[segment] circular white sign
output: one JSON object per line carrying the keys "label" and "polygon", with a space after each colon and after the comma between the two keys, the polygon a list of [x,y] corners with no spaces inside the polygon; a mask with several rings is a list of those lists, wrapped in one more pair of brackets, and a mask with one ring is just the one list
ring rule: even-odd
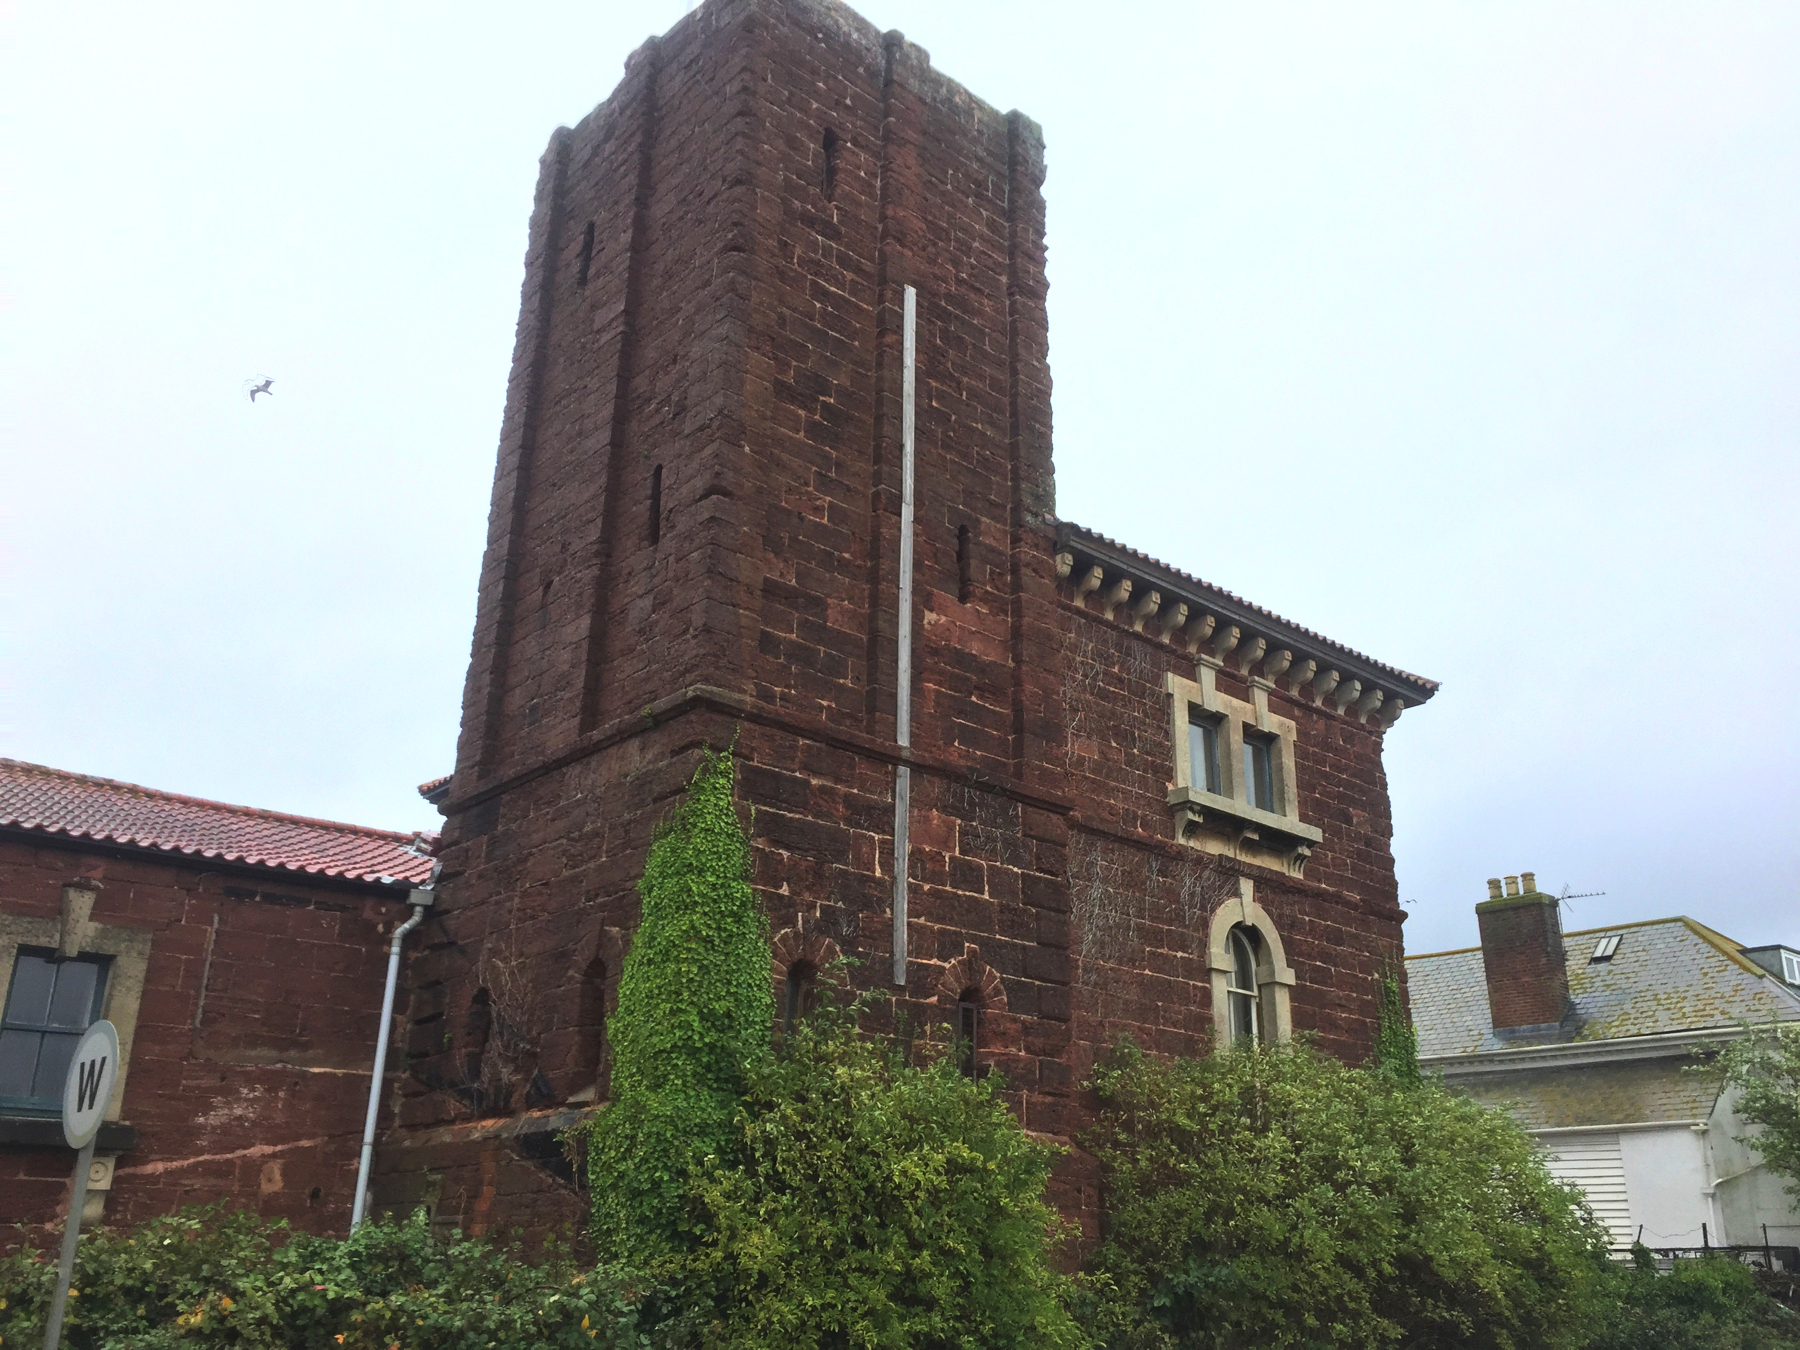
{"label": "circular white sign", "polygon": [[116,1030],[110,1021],[101,1020],[89,1027],[76,1048],[65,1082],[62,1117],[65,1139],[70,1147],[79,1150],[93,1140],[103,1121],[117,1075],[119,1046]]}

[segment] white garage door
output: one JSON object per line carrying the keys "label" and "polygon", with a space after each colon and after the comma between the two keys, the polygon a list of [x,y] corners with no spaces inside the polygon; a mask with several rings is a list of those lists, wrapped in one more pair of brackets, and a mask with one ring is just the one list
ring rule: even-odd
{"label": "white garage door", "polygon": [[1559,1181],[1577,1186],[1583,1191],[1594,1214],[1611,1232],[1613,1246],[1627,1246],[1634,1240],[1635,1232],[1631,1219],[1618,1134],[1543,1135],[1538,1141],[1545,1149],[1548,1168]]}

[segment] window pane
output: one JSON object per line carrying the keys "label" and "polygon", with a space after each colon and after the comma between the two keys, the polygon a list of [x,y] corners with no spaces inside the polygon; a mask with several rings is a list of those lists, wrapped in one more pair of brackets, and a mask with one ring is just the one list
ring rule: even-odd
{"label": "window pane", "polygon": [[56,968],[47,958],[20,951],[17,958],[8,995],[5,1017],[6,1022],[41,1025],[46,1022],[56,975]]}
{"label": "window pane", "polygon": [[1191,769],[1190,777],[1192,789],[1215,793],[1219,793],[1218,730],[1216,722],[1191,715],[1190,736]]}
{"label": "window pane", "polygon": [[46,1033],[39,1053],[32,1095],[36,1099],[59,1104],[71,1061],[81,1038],[78,1034]]}
{"label": "window pane", "polygon": [[13,1030],[0,1032],[0,1098],[16,1100],[31,1097],[39,1043],[41,1039],[40,1033]]}
{"label": "window pane", "polygon": [[1273,810],[1272,776],[1269,744],[1265,741],[1252,739],[1247,736],[1244,742],[1244,778],[1247,803],[1262,810]]}
{"label": "window pane", "polygon": [[1254,1000],[1250,995],[1234,992],[1229,995],[1230,1009],[1231,1036],[1234,1043],[1247,1040],[1254,1040],[1256,1035]]}
{"label": "window pane", "polygon": [[85,1030],[91,1021],[98,968],[92,961],[72,960],[59,963],[55,968],[55,987],[47,1020],[50,1025]]}
{"label": "window pane", "polygon": [[1235,930],[1229,935],[1233,962],[1232,978],[1234,987],[1241,990],[1254,992],[1257,988],[1254,953],[1248,941],[1241,932]]}

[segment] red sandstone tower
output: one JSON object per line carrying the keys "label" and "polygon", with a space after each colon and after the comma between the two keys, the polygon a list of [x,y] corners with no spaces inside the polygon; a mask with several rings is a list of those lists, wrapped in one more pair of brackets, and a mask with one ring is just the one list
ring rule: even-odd
{"label": "red sandstone tower", "polygon": [[[774,980],[793,990],[841,954],[916,1024],[950,1023],[976,1035],[978,1071],[1000,1072],[1027,1127],[1067,1139],[1081,1123],[1080,1085],[1098,1049],[1126,1030],[1157,1050],[1200,1054],[1221,1035],[1315,1031],[1340,1054],[1367,1053],[1378,966],[1401,953],[1380,742],[1395,713],[1435,688],[1055,517],[1045,299],[1042,135],[1022,113],[999,113],[932,68],[926,52],[828,0],[712,0],[632,56],[618,90],[575,128],[556,131],[541,164],[455,773],[445,790],[444,896],[410,972],[409,1084],[382,1154],[378,1204],[434,1203],[445,1223],[548,1222],[580,1212],[553,1134],[606,1094],[605,1021],[636,917],[635,886],[653,827],[691,772],[698,745],[737,742],[758,885],[776,935]],[[904,889],[895,884],[896,770],[911,780]],[[1078,1155],[1064,1172],[1061,1204],[1092,1218],[1092,1180]],[[909,409],[914,463],[910,569],[901,547]]]}

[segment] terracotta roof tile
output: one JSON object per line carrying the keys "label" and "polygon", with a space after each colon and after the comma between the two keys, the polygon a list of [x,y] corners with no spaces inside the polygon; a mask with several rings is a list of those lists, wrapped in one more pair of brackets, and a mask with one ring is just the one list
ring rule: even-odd
{"label": "terracotta roof tile", "polygon": [[381,830],[234,805],[154,790],[129,783],[0,758],[0,826],[324,877],[418,885],[429,880],[434,860],[407,848],[416,841],[433,842],[435,836]]}

